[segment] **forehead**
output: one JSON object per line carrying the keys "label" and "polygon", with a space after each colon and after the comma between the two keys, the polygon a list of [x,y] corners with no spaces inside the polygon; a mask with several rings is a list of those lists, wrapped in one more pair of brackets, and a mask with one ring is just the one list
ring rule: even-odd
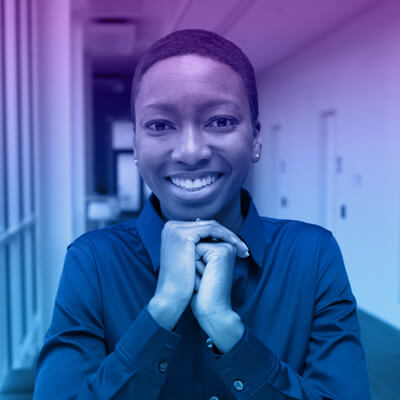
{"label": "forehead", "polygon": [[167,102],[191,101],[198,100],[216,102],[225,100],[236,103],[242,107],[247,103],[247,92],[243,81],[240,75],[228,65],[205,56],[193,55],[181,55],[172,57],[159,61],[150,67],[145,73],[142,78],[136,101],[144,108],[148,102],[160,101]]}

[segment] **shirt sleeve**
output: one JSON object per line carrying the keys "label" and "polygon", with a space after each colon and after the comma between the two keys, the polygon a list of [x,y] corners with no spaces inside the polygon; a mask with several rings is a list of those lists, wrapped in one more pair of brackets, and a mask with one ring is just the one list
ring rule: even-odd
{"label": "shirt sleeve", "polygon": [[46,334],[37,365],[34,395],[35,400],[59,399],[100,400],[126,398],[126,386],[129,382],[129,399],[156,399],[165,380],[168,364],[182,336],[163,328],[156,323],[145,307],[123,335],[113,351],[109,352],[106,347],[102,314],[102,300],[100,295],[96,265],[89,245],[73,245],[69,246],[58,290],[51,325]]}
{"label": "shirt sleeve", "polygon": [[365,353],[360,341],[360,328],[356,311],[356,301],[351,291],[340,250],[334,237],[330,233],[325,248],[321,249],[319,270],[314,305],[314,313],[307,355],[302,373],[297,372],[279,358],[247,328],[242,337],[231,350],[224,355],[216,358],[214,368],[235,399],[266,399],[270,398],[308,400],[352,400],[356,399],[371,400],[371,395]]}

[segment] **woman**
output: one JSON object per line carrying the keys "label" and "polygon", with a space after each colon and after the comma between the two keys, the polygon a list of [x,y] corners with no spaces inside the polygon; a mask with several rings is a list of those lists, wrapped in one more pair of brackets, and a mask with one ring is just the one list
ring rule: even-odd
{"label": "woman", "polygon": [[36,399],[267,399],[370,399],[365,356],[360,340],[356,308],[339,249],[330,232],[320,227],[300,222],[259,217],[249,194],[242,187],[252,162],[257,162],[262,151],[256,87],[253,69],[247,58],[236,45],[213,33],[200,30],[181,30],[162,38],[147,51],[136,68],[132,91],[135,162],[144,180],[153,192],[138,219],[83,235],[69,246],[51,323],[39,358],[35,392]]}

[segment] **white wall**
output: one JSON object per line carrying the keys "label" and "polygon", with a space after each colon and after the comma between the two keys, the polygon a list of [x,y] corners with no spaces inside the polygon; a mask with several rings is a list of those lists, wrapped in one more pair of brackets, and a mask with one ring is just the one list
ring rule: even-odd
{"label": "white wall", "polygon": [[[361,308],[400,328],[400,86],[400,3],[396,0],[384,2],[354,19],[259,75],[260,110],[264,141],[262,158],[254,170],[252,192],[260,214],[279,217],[299,219],[322,224],[321,213],[323,207],[320,176],[321,158],[321,113],[331,111],[336,112],[335,153],[343,158],[343,170],[337,182],[336,204],[347,204],[347,219],[337,217],[334,232],[341,246],[353,290]],[[272,128],[275,123],[282,127],[274,143]],[[280,206],[280,196],[286,196],[288,200],[286,208]],[[281,172],[283,160],[286,172]]]}
{"label": "white wall", "polygon": [[84,28],[85,18],[83,13],[73,9],[71,23],[71,80],[72,112],[71,141],[72,153],[70,154],[72,165],[72,180],[73,212],[72,216],[73,220],[73,238],[78,237],[86,231],[86,181],[87,159],[88,150],[86,144],[86,133],[90,126],[88,122],[90,118],[88,110],[91,98],[91,93],[90,89],[91,79],[88,59],[84,51]]}
{"label": "white wall", "polygon": [[40,263],[39,267],[42,283],[43,332],[48,329],[59,279],[62,269],[67,244],[73,240],[73,191],[72,138],[72,104],[71,27],[71,10],[70,1],[55,2],[50,0],[36,0],[35,5],[37,20],[37,52],[36,57],[38,85],[37,109],[39,134],[40,160],[39,164],[40,186],[40,237],[39,241]]}

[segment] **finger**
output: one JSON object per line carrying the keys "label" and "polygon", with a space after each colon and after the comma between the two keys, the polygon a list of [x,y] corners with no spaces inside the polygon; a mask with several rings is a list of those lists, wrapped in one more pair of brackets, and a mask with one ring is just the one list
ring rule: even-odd
{"label": "finger", "polygon": [[196,293],[198,292],[201,280],[201,277],[197,274],[195,275],[195,279],[194,292]]}
{"label": "finger", "polygon": [[196,272],[198,272],[200,276],[202,276],[204,272],[204,270],[206,266],[202,261],[196,261]]}
{"label": "finger", "polygon": [[234,244],[220,240],[220,239],[211,238],[211,239],[202,240],[196,244],[196,260],[203,259],[207,251],[218,251],[222,247],[217,245],[226,245],[230,249],[234,251],[234,256],[237,257],[244,258],[249,256],[248,250],[244,251],[240,249]]}
{"label": "finger", "polygon": [[214,256],[218,258],[227,256],[233,260],[234,260],[237,254],[237,250],[236,246],[235,246],[230,243],[225,242],[211,243],[205,243],[201,242],[196,245],[196,251],[201,255],[203,264],[207,264],[211,259],[210,257]]}
{"label": "finger", "polygon": [[230,243],[236,246],[238,251],[238,257],[248,257],[249,255],[248,248],[244,242],[234,233],[219,223],[215,220],[184,221],[171,221],[171,220],[166,223],[174,229],[179,230],[181,236],[192,241],[196,244],[203,239],[212,238]]}
{"label": "finger", "polygon": [[201,255],[197,250],[197,248],[195,248],[195,260],[198,261],[201,259]]}
{"label": "finger", "polygon": [[196,229],[195,234],[197,235],[196,240],[196,244],[202,239],[209,237],[219,239],[226,242],[230,243],[238,248],[238,257],[248,257],[248,247],[237,235],[218,223],[218,222],[213,220],[205,221],[201,221],[195,222]]}

